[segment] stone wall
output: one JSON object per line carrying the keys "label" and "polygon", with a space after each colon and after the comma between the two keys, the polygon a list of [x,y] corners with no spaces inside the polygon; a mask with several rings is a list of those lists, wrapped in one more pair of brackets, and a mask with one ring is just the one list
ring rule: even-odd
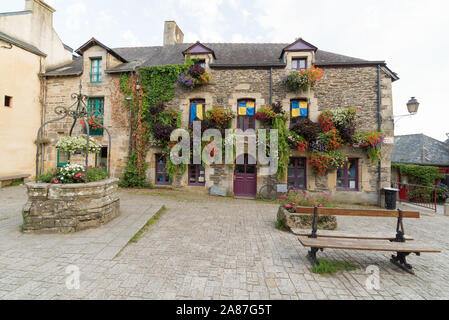
{"label": "stone wall", "polygon": [[[281,102],[285,112],[289,115],[291,99],[304,98],[309,99],[309,118],[316,122],[321,111],[331,108],[355,106],[360,108],[357,121],[359,131],[377,131],[377,66],[368,67],[324,67],[324,77],[312,90],[296,93],[288,92],[283,82],[289,72],[287,68],[272,68],[272,102]],[[189,91],[178,86],[175,90],[175,98],[168,103],[169,107],[182,111],[182,122],[184,127],[188,125],[190,99],[204,99],[207,111],[215,104],[231,108],[236,113],[238,100],[248,98],[255,99],[257,107],[270,103],[270,70],[253,68],[247,69],[207,69],[212,73],[213,81],[209,84]],[[129,127],[120,123],[112,115],[120,113],[126,119],[126,108],[117,106],[113,101],[112,95],[119,95],[119,105],[124,98],[117,86],[118,76],[105,74],[101,84],[89,84],[88,73],[81,75],[84,91],[90,96],[105,96],[105,124],[113,132],[112,175],[119,178],[126,165],[129,145]],[[376,202],[378,193],[378,166],[371,164],[364,151],[354,148],[346,148],[342,151],[348,156],[359,159],[359,192],[336,191],[336,169],[324,177],[314,176],[309,168],[307,168],[307,187],[309,191],[329,191],[342,198],[363,202]],[[228,166],[214,166],[206,168],[206,185],[202,187],[188,187],[188,172],[174,182],[173,187],[180,188],[185,187],[206,192],[212,185],[226,187],[229,194],[233,193],[234,171]],[[54,78],[48,80],[48,111],[63,102],[67,104],[69,93],[75,91],[80,78],[76,77]],[[393,114],[391,80],[382,70],[381,75],[381,106],[382,128],[387,137],[394,137],[393,121],[389,117]],[[383,145],[381,187],[390,186],[390,155],[394,145]],[[149,181],[154,184],[155,180],[155,154],[161,151],[156,148],[150,148],[146,160],[150,165],[147,174]],[[68,131],[68,125],[66,124],[58,130],[51,129],[49,134],[56,139],[61,136],[63,131]],[[55,165],[56,151],[50,147],[46,158],[51,167]],[[94,47],[86,51],[85,55],[100,55],[102,49]],[[258,189],[265,182],[264,177],[258,177]],[[292,151],[291,156],[307,157],[307,155]],[[262,125],[256,121],[256,129]],[[99,139],[105,144],[105,137]],[[232,125],[235,129],[237,120]]]}
{"label": "stone wall", "polygon": [[101,181],[84,184],[68,184],[64,185],[40,183],[27,183],[28,195],[28,201],[23,210],[23,232],[48,233],[64,233],[75,232],[86,229],[98,227],[110,221],[119,215],[120,211],[120,200],[117,191],[117,185],[118,179],[110,179]]}

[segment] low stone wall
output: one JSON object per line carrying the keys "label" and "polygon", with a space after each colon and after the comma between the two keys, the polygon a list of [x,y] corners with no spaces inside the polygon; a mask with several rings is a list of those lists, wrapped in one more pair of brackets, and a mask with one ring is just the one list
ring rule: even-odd
{"label": "low stone wall", "polygon": [[[291,213],[284,208],[286,207],[280,206],[278,212],[277,217],[278,221],[282,221],[283,225],[291,231],[293,229],[311,229],[312,227],[313,215],[307,214],[301,214]],[[337,229],[337,220],[335,216],[318,216],[318,228],[326,230],[333,230]]]}
{"label": "low stone wall", "polygon": [[64,233],[75,232],[86,229],[98,227],[110,221],[119,215],[120,211],[120,200],[118,194],[118,179],[114,178],[85,184],[68,184],[64,185],[41,183],[27,183],[28,195],[28,201],[24,207],[23,212],[23,231],[28,233],[32,232],[39,233]]}

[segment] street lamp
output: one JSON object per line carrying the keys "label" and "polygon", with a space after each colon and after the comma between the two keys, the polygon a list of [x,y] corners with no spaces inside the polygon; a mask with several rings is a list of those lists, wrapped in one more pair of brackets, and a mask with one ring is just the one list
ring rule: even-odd
{"label": "street lamp", "polygon": [[392,115],[391,120],[398,120],[403,118],[412,116],[417,114],[418,112],[419,106],[420,104],[415,97],[412,97],[407,103],[407,107],[409,114],[393,116]]}

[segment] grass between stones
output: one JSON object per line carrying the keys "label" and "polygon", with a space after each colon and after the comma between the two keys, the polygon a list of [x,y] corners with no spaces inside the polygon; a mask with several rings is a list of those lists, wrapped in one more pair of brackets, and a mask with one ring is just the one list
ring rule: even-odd
{"label": "grass between stones", "polygon": [[336,261],[332,261],[325,259],[318,259],[319,261],[319,265],[317,265],[313,266],[312,271],[313,273],[322,274],[320,275],[329,274],[334,274],[339,271],[352,271],[358,269],[358,266],[355,265],[347,262]]}
{"label": "grass between stones", "polygon": [[142,228],[129,240],[129,243],[137,243],[139,239],[143,236],[143,234],[147,232],[150,226],[154,224],[159,220],[161,216],[167,209],[165,205],[156,213],[156,214],[152,216]]}
{"label": "grass between stones", "polygon": [[0,218],[0,222],[4,221],[9,219],[9,217],[4,217],[6,218]]}

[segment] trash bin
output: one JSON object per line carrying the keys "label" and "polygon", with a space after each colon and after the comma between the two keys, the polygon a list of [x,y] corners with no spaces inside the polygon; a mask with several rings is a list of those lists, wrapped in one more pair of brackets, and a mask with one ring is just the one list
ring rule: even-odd
{"label": "trash bin", "polygon": [[386,209],[391,210],[396,210],[397,192],[398,194],[399,189],[391,188],[384,188],[383,191],[385,194],[385,205]]}

